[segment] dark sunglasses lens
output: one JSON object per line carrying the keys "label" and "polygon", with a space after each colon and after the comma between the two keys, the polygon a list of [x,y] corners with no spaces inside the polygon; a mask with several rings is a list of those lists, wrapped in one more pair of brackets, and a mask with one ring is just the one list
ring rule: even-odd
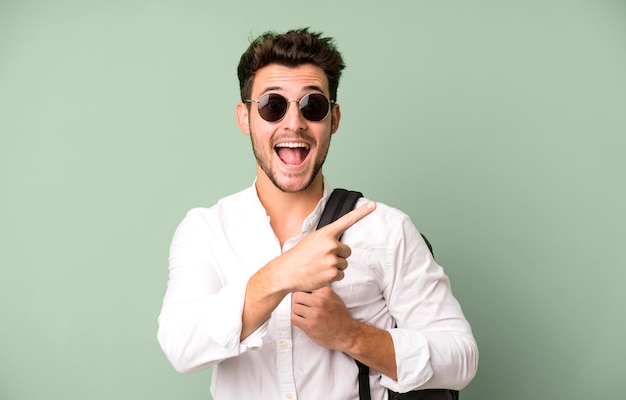
{"label": "dark sunglasses lens", "polygon": [[299,106],[303,116],[310,121],[320,121],[325,118],[329,111],[329,104],[328,100],[324,95],[316,93],[312,93],[304,96],[300,101]]}
{"label": "dark sunglasses lens", "polygon": [[258,102],[258,110],[261,117],[267,121],[272,122],[280,120],[285,114],[288,107],[288,103],[286,99],[282,96],[277,94],[267,94],[262,96]]}

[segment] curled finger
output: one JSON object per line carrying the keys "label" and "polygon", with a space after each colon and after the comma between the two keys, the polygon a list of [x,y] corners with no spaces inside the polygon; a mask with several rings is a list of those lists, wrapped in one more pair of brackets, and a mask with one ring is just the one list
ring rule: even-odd
{"label": "curled finger", "polygon": [[343,243],[339,242],[338,246],[337,247],[337,256],[341,258],[346,259],[350,256],[352,252],[350,247]]}
{"label": "curled finger", "polygon": [[339,271],[343,271],[344,270],[348,267],[348,263],[346,259],[344,258],[339,257],[337,261],[337,266],[336,266]]}
{"label": "curled finger", "polygon": [[[342,280],[345,276],[345,274],[343,270],[339,269],[337,270],[336,279],[334,280],[338,281]],[[347,268],[347,265],[346,266]]]}

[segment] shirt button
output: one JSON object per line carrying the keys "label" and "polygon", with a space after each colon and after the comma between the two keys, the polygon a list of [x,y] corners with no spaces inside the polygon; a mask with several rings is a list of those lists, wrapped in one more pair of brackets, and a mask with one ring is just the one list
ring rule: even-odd
{"label": "shirt button", "polygon": [[[281,341],[280,344],[280,348],[283,350],[285,350],[289,348],[289,345],[287,341]],[[287,394],[290,395],[292,394]]]}
{"label": "shirt button", "polygon": [[291,393],[287,393],[285,396],[288,400],[293,398],[293,394]]}

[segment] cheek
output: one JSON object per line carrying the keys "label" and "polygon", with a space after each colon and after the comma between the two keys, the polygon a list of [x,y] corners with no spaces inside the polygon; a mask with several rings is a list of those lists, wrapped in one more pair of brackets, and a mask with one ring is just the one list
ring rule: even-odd
{"label": "cheek", "polygon": [[272,131],[267,131],[267,126],[264,131],[262,126],[255,126],[254,124],[250,126],[250,136],[252,140],[253,145],[257,150],[261,150],[269,152],[273,152],[274,150],[271,144],[270,140],[272,136]]}

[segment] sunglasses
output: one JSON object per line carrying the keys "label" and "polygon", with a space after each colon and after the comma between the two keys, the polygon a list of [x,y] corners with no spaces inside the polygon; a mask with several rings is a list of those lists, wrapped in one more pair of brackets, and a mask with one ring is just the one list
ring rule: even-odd
{"label": "sunglasses", "polygon": [[243,100],[247,103],[257,103],[259,115],[265,120],[269,122],[276,122],[281,120],[286,115],[290,102],[297,102],[303,117],[310,121],[315,122],[324,120],[329,113],[331,104],[335,102],[328,99],[323,95],[318,93],[313,93],[305,95],[299,100],[288,100],[282,95],[274,93],[270,93],[262,95],[259,100]]}

